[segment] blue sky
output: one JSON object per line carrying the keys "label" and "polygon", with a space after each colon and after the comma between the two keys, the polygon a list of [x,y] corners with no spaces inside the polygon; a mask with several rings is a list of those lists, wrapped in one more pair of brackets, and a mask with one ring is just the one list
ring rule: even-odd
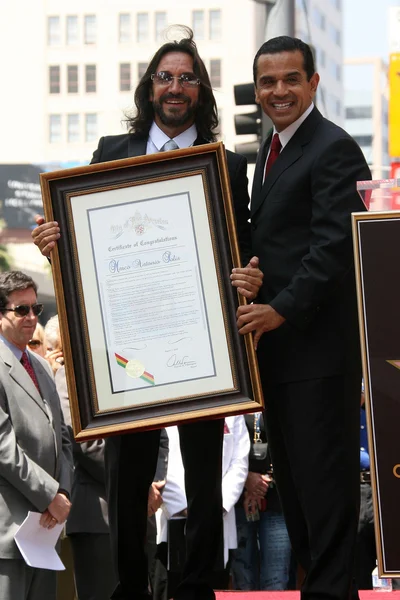
{"label": "blue sky", "polygon": [[342,0],[343,20],[343,46],[345,58],[356,58],[366,56],[380,56],[387,60],[389,56],[388,37],[388,24],[389,22],[388,11],[389,6],[400,6],[400,0]]}

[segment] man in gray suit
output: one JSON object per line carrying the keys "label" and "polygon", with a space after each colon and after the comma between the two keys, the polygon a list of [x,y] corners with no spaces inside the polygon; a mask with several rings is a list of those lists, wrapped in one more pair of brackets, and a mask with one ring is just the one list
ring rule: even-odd
{"label": "man in gray suit", "polygon": [[54,383],[39,356],[26,351],[26,344],[31,338],[43,306],[37,303],[37,286],[31,278],[18,271],[0,273],[0,507],[0,600],[54,600],[56,593],[56,571],[27,567],[14,541],[15,533],[30,511],[42,513],[40,524],[49,529],[66,520],[71,506],[69,499],[72,474],[72,455],[68,432],[63,420],[59,400]]}

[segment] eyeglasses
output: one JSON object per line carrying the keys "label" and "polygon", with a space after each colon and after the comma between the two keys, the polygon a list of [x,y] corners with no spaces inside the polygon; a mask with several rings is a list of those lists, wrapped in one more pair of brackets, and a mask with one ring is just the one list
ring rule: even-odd
{"label": "eyeglasses", "polygon": [[12,311],[19,317],[25,317],[29,314],[31,309],[35,316],[39,316],[43,311],[44,305],[40,303],[35,303],[37,304],[29,305],[24,304],[17,306],[13,308],[0,308],[0,312]]}
{"label": "eyeglasses", "polygon": [[30,348],[37,348],[42,345],[42,342],[40,340],[34,339],[30,339],[27,344],[29,347]]}
{"label": "eyeglasses", "polygon": [[151,75],[151,79],[155,84],[166,87],[172,84],[173,80],[177,79],[182,87],[187,88],[193,88],[197,86],[201,83],[199,78],[197,78],[194,74],[190,73],[184,73],[179,76],[174,76],[170,73],[165,71],[161,71]]}

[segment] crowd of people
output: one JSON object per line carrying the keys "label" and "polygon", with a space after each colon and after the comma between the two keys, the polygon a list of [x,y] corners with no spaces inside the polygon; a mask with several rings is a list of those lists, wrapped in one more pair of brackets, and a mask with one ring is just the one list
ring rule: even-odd
{"label": "crowd of people", "polygon": [[[119,435],[83,444],[73,441],[64,360],[56,317],[46,324],[44,341],[35,329],[41,310],[35,282],[19,271],[0,275],[0,600],[54,600],[55,572],[26,566],[14,542],[14,534],[30,509],[42,513],[41,526],[49,528],[66,521],[66,534],[72,548],[78,600],[167,600],[215,600],[214,590],[231,586],[237,589],[285,589],[299,585],[303,600],[347,600],[359,596],[354,575],[360,492],[359,422],[361,369],[350,213],[366,209],[356,191],[356,181],[370,179],[370,172],[358,144],[343,130],[322,116],[313,102],[320,81],[309,46],[299,39],[283,36],[266,41],[255,55],[253,70],[256,100],[273,122],[273,129],[259,150],[250,202],[247,189],[246,160],[227,150],[227,162],[243,267],[232,270],[232,287],[249,301],[237,309],[238,333],[253,335],[267,411],[263,414],[198,421],[172,428]],[[182,39],[163,44],[152,58],[135,92],[135,113],[128,118],[129,134],[101,137],[91,163],[95,163],[165,151],[211,142],[216,139],[217,109],[209,77],[189,29]],[[47,258],[63,233],[57,223],[38,218],[32,239]]]}

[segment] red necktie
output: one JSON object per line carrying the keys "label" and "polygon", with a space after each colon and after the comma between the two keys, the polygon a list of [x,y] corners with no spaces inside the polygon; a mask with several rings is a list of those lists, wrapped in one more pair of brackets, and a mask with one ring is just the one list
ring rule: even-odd
{"label": "red necktie", "polygon": [[270,148],[270,152],[266,163],[264,180],[269,172],[273,164],[279,155],[282,148],[282,145],[280,141],[278,133],[275,133],[272,139]]}
{"label": "red necktie", "polygon": [[41,394],[38,382],[33,368],[30,362],[26,352],[24,351],[23,353],[20,361],[31,378],[37,389],[40,395],[42,395]]}

